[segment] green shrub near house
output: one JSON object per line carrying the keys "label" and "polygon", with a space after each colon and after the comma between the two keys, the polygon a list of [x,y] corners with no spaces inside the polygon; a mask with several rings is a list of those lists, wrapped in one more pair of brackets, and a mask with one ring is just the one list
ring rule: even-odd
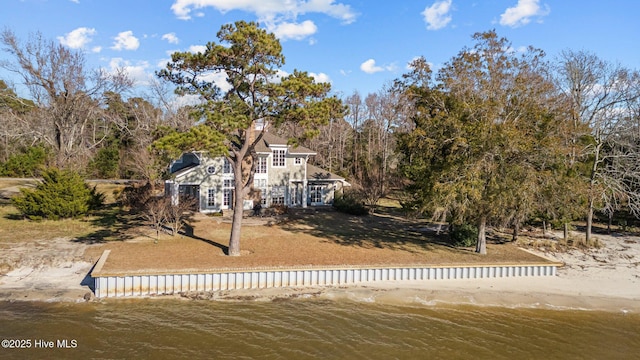
{"label": "green shrub near house", "polygon": [[77,172],[53,169],[47,169],[42,175],[44,180],[37,185],[35,189],[21,189],[20,194],[12,199],[14,206],[25,216],[33,220],[47,219],[56,220],[66,218],[74,218],[85,215],[90,211],[98,208],[104,203],[104,194],[99,193],[96,189],[89,186]]}
{"label": "green shrub near house", "polygon": [[362,200],[358,198],[358,196],[352,193],[345,193],[341,196],[336,196],[333,203],[333,207],[337,210],[341,212],[353,215],[359,216],[368,214],[368,210],[365,206]]}

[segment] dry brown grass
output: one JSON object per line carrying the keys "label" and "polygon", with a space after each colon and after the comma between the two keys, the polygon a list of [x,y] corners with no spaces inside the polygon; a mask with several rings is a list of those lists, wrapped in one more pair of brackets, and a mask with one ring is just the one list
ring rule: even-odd
{"label": "dry brown grass", "polygon": [[13,206],[3,204],[0,208],[0,243],[14,243],[34,241],[63,237],[80,237],[89,234],[95,230],[95,225],[88,219],[68,219],[57,221],[47,220],[37,221],[33,221],[22,219],[19,213]]}
{"label": "dry brown grass", "polygon": [[103,271],[108,272],[163,270],[175,271],[188,269],[195,270],[286,267],[333,266],[441,265],[446,264],[539,263],[545,260],[523,251],[512,244],[489,244],[487,256],[476,254],[470,249],[460,249],[446,245],[438,238],[400,227],[393,230],[388,226],[405,226],[404,221],[376,216],[360,218],[329,211],[301,217],[296,217],[278,225],[244,226],[241,241],[242,255],[238,257],[225,256],[231,225],[218,219],[201,216],[192,224],[192,235],[174,237],[162,235],[158,243],[154,244],[155,234],[125,242],[105,244],[91,251],[112,250]]}

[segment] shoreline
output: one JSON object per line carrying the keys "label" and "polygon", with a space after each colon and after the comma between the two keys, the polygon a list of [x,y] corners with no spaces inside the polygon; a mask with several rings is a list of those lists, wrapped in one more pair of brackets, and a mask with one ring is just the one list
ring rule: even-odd
{"label": "shoreline", "polygon": [[[526,250],[551,261],[564,263],[555,277],[545,277],[403,281],[389,281],[378,283],[366,283],[334,287],[330,286],[229,290],[203,294],[191,293],[134,298],[126,298],[131,300],[184,298],[191,299],[208,299],[218,301],[274,301],[298,298],[313,298],[389,304],[431,306],[491,306],[511,308],[533,308],[563,310],[597,310],[627,313],[640,313],[640,238],[628,236],[602,236],[600,240],[606,245],[602,249],[576,250],[558,253],[527,249]],[[76,248],[71,255],[45,265],[37,260],[28,261],[0,277],[0,301],[7,302],[23,301],[48,302],[85,302],[89,300],[99,302],[118,301],[122,299],[95,299],[91,287],[89,274],[95,264],[82,257],[88,245],[81,249]],[[68,253],[68,240],[53,242],[53,253]]]}

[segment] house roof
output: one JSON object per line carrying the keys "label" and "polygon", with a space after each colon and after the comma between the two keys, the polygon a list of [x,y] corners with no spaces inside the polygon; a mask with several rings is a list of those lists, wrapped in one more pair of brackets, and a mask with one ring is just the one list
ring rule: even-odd
{"label": "house roof", "polygon": [[179,177],[191,171],[201,165],[195,163],[180,169],[171,173],[173,175],[177,177]]}
{"label": "house roof", "polygon": [[295,155],[297,154],[302,155],[316,155],[316,152],[303,146],[299,146],[295,147],[288,144],[288,140],[268,132],[264,132],[262,139],[256,145],[256,152],[261,153],[270,153],[271,151],[270,146],[286,146],[288,149],[290,154]]}
{"label": "house roof", "polygon": [[307,164],[307,180],[317,180],[338,181],[344,181],[344,178],[320,168],[310,164]]}

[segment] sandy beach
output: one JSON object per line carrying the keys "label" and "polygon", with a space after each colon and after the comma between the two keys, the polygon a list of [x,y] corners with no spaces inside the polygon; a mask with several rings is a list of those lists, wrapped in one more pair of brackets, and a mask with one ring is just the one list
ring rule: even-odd
{"label": "sandy beach", "polygon": [[[406,281],[390,282],[343,287],[295,288],[227,291],[212,294],[210,298],[219,300],[252,299],[259,301],[270,301],[277,298],[310,297],[384,303],[420,304],[429,306],[470,305],[562,309],[600,310],[630,312],[640,312],[640,238],[620,235],[597,235],[604,247],[598,249],[582,250],[575,249],[558,253],[541,250],[527,250],[551,260],[564,263],[555,277],[464,280]],[[68,239],[60,238],[52,240],[15,245],[1,249],[5,262],[13,264],[14,269],[0,277],[0,300],[17,301],[61,301],[82,302],[92,298],[89,274],[96,259],[89,258],[85,253],[92,245],[73,243]]]}

